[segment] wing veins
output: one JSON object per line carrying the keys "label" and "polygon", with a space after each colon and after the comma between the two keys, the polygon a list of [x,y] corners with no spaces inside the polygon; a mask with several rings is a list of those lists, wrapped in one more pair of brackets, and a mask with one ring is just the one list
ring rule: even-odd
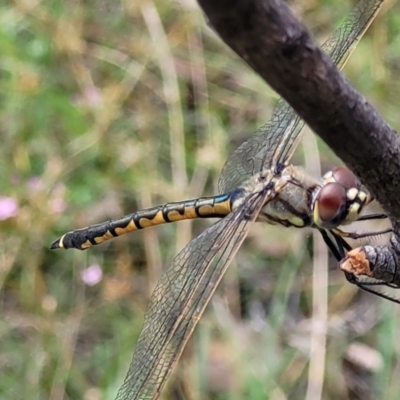
{"label": "wing veins", "polygon": [[[252,136],[236,149],[226,162],[221,172],[218,184],[219,193],[224,193],[240,186],[244,181],[265,168],[271,168],[290,159],[298,144],[301,137],[300,133],[305,124],[285,100],[280,99],[269,122],[258,129]],[[384,0],[364,0],[359,3],[339,27],[329,37],[321,47],[337,66],[341,70],[370,24],[371,24]]]}
{"label": "wing veins", "polygon": [[[178,359],[189,337],[223,274],[247,233],[263,205],[272,196],[268,190],[268,194],[260,193],[250,194],[245,202],[232,213],[206,230],[202,235],[195,239],[178,254],[173,261],[170,268],[164,273],[152,296],[151,305],[145,319],[143,331],[139,339],[129,371],[124,383],[117,395],[117,399],[137,399],[152,398],[159,393],[175,363]],[[181,268],[188,272],[188,266],[195,269],[189,273],[183,275],[184,283],[174,299],[173,294],[168,297],[173,298],[172,305],[167,301],[160,305],[161,294],[167,296],[174,291],[170,287],[172,282],[176,282],[182,274]],[[153,326],[160,325],[159,312],[154,313],[154,307],[163,307],[169,309],[162,321],[161,335]],[[194,261],[196,265],[184,266],[191,263],[193,256],[192,249],[196,250]],[[210,238],[218,237],[218,243],[211,242]],[[180,333],[175,344],[173,340],[178,331]],[[210,246],[205,252],[203,242]],[[247,218],[248,213],[252,214],[251,218]],[[191,296],[184,296],[188,291]],[[127,397],[132,394],[136,397]],[[165,281],[167,285],[163,287]]]}

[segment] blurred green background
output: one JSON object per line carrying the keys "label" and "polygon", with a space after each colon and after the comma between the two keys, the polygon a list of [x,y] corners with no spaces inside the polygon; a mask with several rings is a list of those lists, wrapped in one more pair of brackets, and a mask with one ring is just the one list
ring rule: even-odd
{"label": "blurred green background", "polygon": [[[216,193],[216,182],[223,163],[234,148],[268,120],[279,97],[213,34],[194,1],[117,1],[5,0],[0,5],[0,399],[113,399],[126,373],[152,289],[169,261],[189,240],[207,227],[211,221],[184,222],[148,229],[113,240],[86,252],[48,250],[51,242],[67,231],[161,203]],[[162,399],[400,399],[398,377],[400,373],[399,307],[362,292],[348,283],[313,232],[255,225],[200,322],[164,392]],[[400,129],[400,7],[389,0],[344,69],[348,78],[380,111],[395,129]],[[290,4],[321,43],[356,3],[340,0],[296,0]],[[314,174],[340,163],[324,145],[307,131],[295,159]],[[363,224],[358,230],[380,229]]]}

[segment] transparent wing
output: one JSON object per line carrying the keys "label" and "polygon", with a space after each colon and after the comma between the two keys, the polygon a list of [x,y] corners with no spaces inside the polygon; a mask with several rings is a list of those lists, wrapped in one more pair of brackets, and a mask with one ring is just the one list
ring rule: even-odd
{"label": "transparent wing", "polygon": [[190,242],[176,257],[157,285],[152,296],[142,332],[139,338],[127,376],[118,393],[116,400],[138,399],[156,399],[159,394],[193,330],[200,318],[210,298],[232,259],[243,241],[252,223],[255,219],[264,203],[270,200],[271,192],[250,194],[245,202],[233,212],[206,230],[198,237]]}
{"label": "transparent wing", "polygon": [[[227,160],[222,170],[218,184],[219,192],[223,193],[233,190],[246,180],[264,168],[268,168],[289,159],[297,146],[301,131],[305,123],[297,116],[295,112],[284,100],[280,99],[269,122],[257,130],[254,135],[242,144]],[[322,46],[323,50],[330,56],[339,69],[343,67],[367,28],[373,20],[384,0],[362,0],[349,15],[337,30],[336,29]]]}

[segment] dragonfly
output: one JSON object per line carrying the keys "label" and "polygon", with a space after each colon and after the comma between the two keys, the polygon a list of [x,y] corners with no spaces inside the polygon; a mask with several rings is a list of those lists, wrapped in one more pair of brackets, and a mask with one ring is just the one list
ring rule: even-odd
{"label": "dragonfly", "polygon": [[[222,170],[218,184],[219,195],[169,203],[135,212],[120,218],[66,233],[51,244],[51,249],[67,249],[72,248],[84,250],[126,233],[165,223],[198,218],[221,218],[190,242],[173,260],[171,264],[162,275],[151,297],[143,328],[137,343],[127,375],[117,395],[116,400],[138,399],[157,399],[211,297],[254,222],[257,221],[297,228],[311,227],[319,230],[337,259],[341,259],[349,246],[343,238],[353,235],[344,232],[338,227],[370,216],[360,217],[361,210],[372,200],[358,179],[349,169],[342,167],[335,168],[319,180],[309,176],[300,168],[293,166],[289,162],[299,142],[304,123],[291,107],[282,98],[278,103],[270,121],[260,128],[229,157]],[[322,46],[338,68],[342,68],[379,10],[384,0],[361,0],[337,30],[336,29]],[[375,292],[354,279],[355,283],[363,289]]]}

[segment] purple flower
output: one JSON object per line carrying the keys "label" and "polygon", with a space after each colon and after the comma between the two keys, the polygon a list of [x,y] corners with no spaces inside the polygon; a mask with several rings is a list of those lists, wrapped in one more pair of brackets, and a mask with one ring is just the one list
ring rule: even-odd
{"label": "purple flower", "polygon": [[96,107],[100,105],[102,101],[100,90],[94,86],[90,86],[85,89],[84,93],[88,105]]}
{"label": "purple flower", "polygon": [[81,273],[81,278],[84,283],[89,286],[93,286],[100,282],[102,280],[103,274],[101,267],[97,264],[94,264],[84,269]]}
{"label": "purple flower", "polygon": [[17,200],[11,197],[0,197],[0,220],[5,220],[18,214],[18,204]]}
{"label": "purple flower", "polygon": [[33,176],[28,180],[27,184],[30,191],[37,192],[43,187],[43,183],[40,179],[40,178],[36,176]]}
{"label": "purple flower", "polygon": [[59,198],[58,198],[51,200],[51,204],[52,210],[56,213],[62,213],[66,208],[66,204],[64,200]]}

